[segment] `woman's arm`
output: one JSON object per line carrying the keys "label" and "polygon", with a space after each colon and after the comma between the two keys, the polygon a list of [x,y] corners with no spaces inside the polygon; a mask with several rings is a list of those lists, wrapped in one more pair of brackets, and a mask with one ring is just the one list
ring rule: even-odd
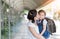
{"label": "woman's arm", "polygon": [[34,35],[32,36],[34,36],[38,39],[46,39],[44,37],[39,34],[37,34],[33,27],[29,27],[30,32]]}

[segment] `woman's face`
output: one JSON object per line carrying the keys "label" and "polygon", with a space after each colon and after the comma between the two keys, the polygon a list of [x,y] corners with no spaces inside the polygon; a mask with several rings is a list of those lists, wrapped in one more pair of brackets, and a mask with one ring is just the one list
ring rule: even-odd
{"label": "woman's face", "polygon": [[38,12],[35,18],[34,16],[34,20],[39,20],[39,17]]}

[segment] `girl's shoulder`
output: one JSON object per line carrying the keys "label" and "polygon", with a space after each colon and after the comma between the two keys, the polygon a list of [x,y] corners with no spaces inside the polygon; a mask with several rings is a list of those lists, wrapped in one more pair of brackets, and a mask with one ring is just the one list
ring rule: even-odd
{"label": "girl's shoulder", "polygon": [[47,20],[45,19],[42,21],[47,22]]}
{"label": "girl's shoulder", "polygon": [[47,24],[47,20],[45,18],[43,21],[43,24]]}

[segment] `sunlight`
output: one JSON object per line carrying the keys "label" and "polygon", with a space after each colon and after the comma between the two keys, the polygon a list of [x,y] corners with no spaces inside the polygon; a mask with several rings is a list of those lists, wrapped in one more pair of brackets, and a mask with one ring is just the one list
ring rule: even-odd
{"label": "sunlight", "polygon": [[[45,16],[52,19],[55,21],[56,26],[57,30],[56,28],[57,31],[56,34],[59,34],[60,33],[59,29],[60,31],[60,21],[58,19],[58,15],[60,12],[59,13],[60,9],[60,0],[54,0],[54,1],[45,6],[41,8],[39,7],[38,9],[37,7],[37,11],[41,10],[41,9],[45,10],[47,15]],[[57,19],[56,21],[54,18],[54,17]],[[57,15],[54,15],[55,14]],[[59,16],[59,18],[60,18],[60,17]]]}

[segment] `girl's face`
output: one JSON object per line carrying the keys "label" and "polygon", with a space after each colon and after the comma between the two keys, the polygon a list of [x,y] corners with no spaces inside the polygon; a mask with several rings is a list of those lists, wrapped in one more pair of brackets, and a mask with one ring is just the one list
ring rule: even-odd
{"label": "girl's face", "polygon": [[44,19],[45,17],[45,16],[44,12],[40,12],[39,17],[39,19]]}

